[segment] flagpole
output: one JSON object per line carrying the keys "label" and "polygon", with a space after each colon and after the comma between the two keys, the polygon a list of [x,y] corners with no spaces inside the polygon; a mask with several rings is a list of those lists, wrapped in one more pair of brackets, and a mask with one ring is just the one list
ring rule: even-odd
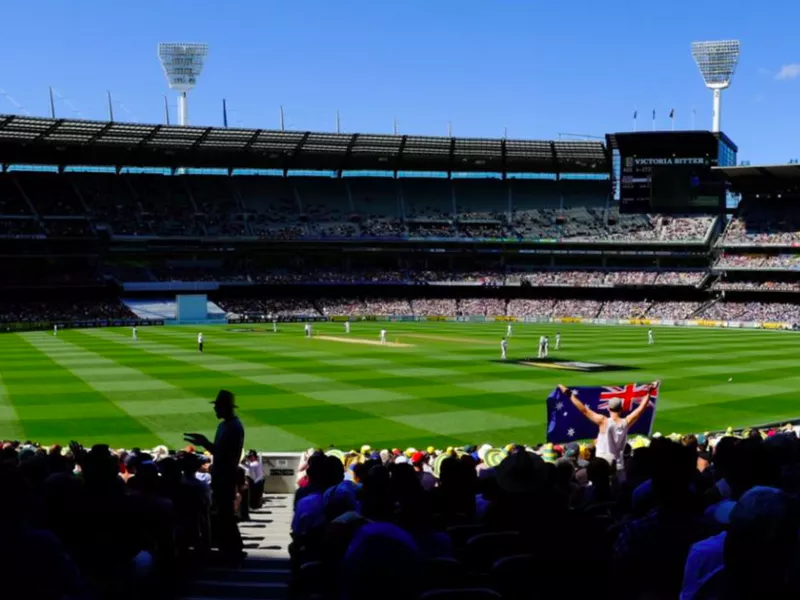
{"label": "flagpole", "polygon": [[652,131],[655,131],[656,129],[656,112],[657,111],[653,110],[652,115]]}

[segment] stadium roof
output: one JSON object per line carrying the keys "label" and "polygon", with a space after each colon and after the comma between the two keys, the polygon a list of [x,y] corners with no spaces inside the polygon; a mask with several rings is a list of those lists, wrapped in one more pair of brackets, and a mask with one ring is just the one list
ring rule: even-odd
{"label": "stadium roof", "polygon": [[541,141],[368,134],[340,134],[332,133],[160,125],[41,118],[13,115],[0,115],[0,163],[138,166],[206,167],[224,168],[441,171],[610,173],[607,153],[602,143],[595,141]]}
{"label": "stadium roof", "polygon": [[800,164],[782,164],[778,165],[716,167],[712,170],[723,174],[730,183],[733,191],[754,192],[763,192],[778,191],[782,189],[795,188],[800,184]]}
{"label": "stadium roof", "polygon": [[739,148],[728,136],[721,132],[714,132],[699,130],[689,130],[687,131],[658,131],[622,132],[610,134],[606,136],[610,148],[615,150],[626,151],[629,144],[635,144],[635,149],[641,149],[645,144],[651,152],[658,153],[669,153],[674,151],[676,147],[690,148],[694,145],[700,146],[712,136],[723,141],[737,153]]}

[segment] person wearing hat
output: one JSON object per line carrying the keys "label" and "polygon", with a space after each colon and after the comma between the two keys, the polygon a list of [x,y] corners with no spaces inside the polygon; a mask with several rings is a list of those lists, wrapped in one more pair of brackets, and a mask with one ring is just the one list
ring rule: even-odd
{"label": "person wearing hat", "polygon": [[418,477],[423,488],[427,491],[432,490],[436,484],[436,477],[427,469],[426,456],[424,452],[418,451],[411,456],[410,461]]}
{"label": "person wearing hat", "polygon": [[596,456],[605,459],[610,463],[616,462],[617,469],[624,469],[624,452],[629,430],[640,418],[650,403],[650,394],[657,384],[650,384],[647,393],[638,407],[626,416],[622,417],[623,403],[621,398],[613,398],[608,401],[609,416],[605,416],[597,413],[581,402],[575,390],[568,390],[564,385],[559,385],[560,392],[568,394],[572,403],[582,415],[598,426],[598,434],[596,446]]}
{"label": "person wearing hat", "polygon": [[213,456],[212,478],[211,483],[214,500],[217,507],[220,534],[219,547],[226,559],[239,562],[244,556],[243,545],[235,517],[235,503],[237,480],[240,460],[244,446],[244,427],[235,413],[236,406],[234,394],[227,390],[220,390],[213,404],[216,417],[220,420],[213,443],[202,433],[186,433],[183,438],[191,444],[205,448]]}

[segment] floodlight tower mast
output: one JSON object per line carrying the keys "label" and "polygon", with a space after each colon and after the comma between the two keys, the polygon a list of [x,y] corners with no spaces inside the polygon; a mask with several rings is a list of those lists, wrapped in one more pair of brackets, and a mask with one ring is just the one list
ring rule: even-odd
{"label": "floodlight tower mast", "polygon": [[195,87],[198,78],[202,71],[205,59],[208,53],[208,45],[199,43],[159,43],[158,48],[159,58],[168,80],[169,87],[179,92],[178,104],[178,123],[183,126],[188,125],[188,92]]}
{"label": "floodlight tower mast", "polygon": [[728,87],[738,62],[740,51],[740,40],[725,40],[722,41],[693,42],[691,48],[693,56],[707,87],[713,91],[713,115],[712,132],[719,132],[721,125],[721,92]]}

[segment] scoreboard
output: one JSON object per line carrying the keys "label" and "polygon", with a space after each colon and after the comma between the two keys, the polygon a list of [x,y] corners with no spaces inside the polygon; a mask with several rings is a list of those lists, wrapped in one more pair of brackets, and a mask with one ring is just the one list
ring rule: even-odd
{"label": "scoreboard", "polygon": [[613,153],[614,177],[621,213],[676,213],[719,212],[725,205],[725,186],[723,180],[711,169],[723,162],[735,161],[736,147],[722,134],[700,131],[662,132],[622,133],[609,135],[608,143]]}

